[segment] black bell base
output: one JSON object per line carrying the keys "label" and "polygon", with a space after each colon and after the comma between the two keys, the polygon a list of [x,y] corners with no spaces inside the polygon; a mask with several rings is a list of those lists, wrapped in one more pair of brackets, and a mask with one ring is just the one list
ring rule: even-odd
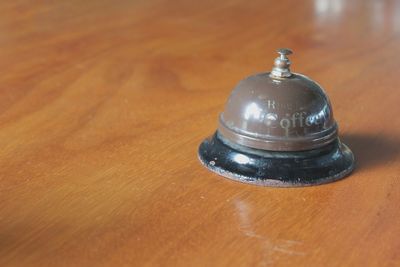
{"label": "black bell base", "polygon": [[353,170],[354,166],[354,156],[350,149],[338,139],[322,148],[311,150],[296,152],[278,152],[253,149],[232,143],[225,139],[218,132],[201,143],[198,153],[200,160],[205,167],[218,174],[231,179],[242,182],[262,186],[287,187],[294,187],[318,185],[335,181],[343,178]]}

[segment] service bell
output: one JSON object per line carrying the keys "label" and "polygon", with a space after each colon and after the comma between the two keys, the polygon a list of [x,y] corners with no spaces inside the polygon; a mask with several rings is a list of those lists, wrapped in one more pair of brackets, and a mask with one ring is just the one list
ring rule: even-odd
{"label": "service bell", "polygon": [[223,176],[239,181],[258,185],[275,186],[303,186],[321,184],[334,181],[343,178],[354,169],[354,158],[350,149],[338,139],[338,127],[333,116],[332,108],[329,99],[320,85],[304,75],[290,72],[291,63],[287,57],[293,52],[289,49],[278,49],[280,56],[275,59],[273,68],[271,72],[256,74],[241,81],[232,92],[226,104],[225,109],[220,115],[218,129],[213,136],[203,141],[199,148],[199,159],[207,168]]}

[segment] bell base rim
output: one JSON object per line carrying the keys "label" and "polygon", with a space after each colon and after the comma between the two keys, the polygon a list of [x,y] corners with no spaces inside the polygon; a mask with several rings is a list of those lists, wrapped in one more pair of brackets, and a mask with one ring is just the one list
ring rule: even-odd
{"label": "bell base rim", "polygon": [[302,187],[326,184],[343,179],[353,171],[355,166],[355,162],[353,154],[349,148],[338,139],[323,148],[298,152],[264,151],[233,144],[216,133],[211,137],[204,140],[199,147],[198,153],[198,157],[203,166],[215,173],[228,179],[258,186],[277,187]]}

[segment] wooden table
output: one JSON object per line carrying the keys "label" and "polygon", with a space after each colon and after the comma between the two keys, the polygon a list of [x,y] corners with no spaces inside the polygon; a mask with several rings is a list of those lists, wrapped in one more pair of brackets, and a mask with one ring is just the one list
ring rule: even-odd
{"label": "wooden table", "polygon": [[[0,266],[400,266],[400,49],[400,1],[347,1],[343,0],[287,1],[89,1],[22,1],[3,1],[0,6]],[[308,75],[323,85],[331,99],[342,140],[352,148],[357,159],[356,171],[347,179],[327,185],[304,188],[263,188],[234,182],[211,173],[200,165],[197,158],[198,144],[216,129],[217,119],[231,90],[240,79],[255,72],[270,71],[278,47],[293,48],[293,70]]]}

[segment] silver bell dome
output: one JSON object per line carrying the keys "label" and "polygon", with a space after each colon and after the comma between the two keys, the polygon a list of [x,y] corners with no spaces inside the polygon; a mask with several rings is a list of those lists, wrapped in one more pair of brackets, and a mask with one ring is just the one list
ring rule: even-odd
{"label": "silver bell dome", "polygon": [[289,72],[290,61],[286,56],[292,52],[287,49],[279,49],[280,56],[275,61],[275,65],[272,71],[251,76],[241,81],[232,92],[219,119],[218,133],[231,142],[253,148],[274,151],[297,151],[314,149],[325,145],[337,139],[337,126],[333,116],[332,108],[329,99],[320,85],[303,75]]}

